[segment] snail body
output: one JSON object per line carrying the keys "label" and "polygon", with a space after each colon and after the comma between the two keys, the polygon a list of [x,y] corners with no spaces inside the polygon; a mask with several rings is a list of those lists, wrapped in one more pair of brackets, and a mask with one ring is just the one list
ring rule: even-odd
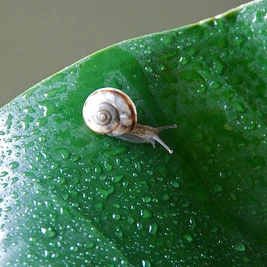
{"label": "snail body", "polygon": [[155,149],[155,142],[159,143],[171,154],[174,152],[160,139],[158,135],[160,131],[177,127],[175,124],[161,127],[153,127],[137,123],[137,113],[135,105],[128,95],[117,89],[108,87],[99,89],[93,92],[86,100],[83,107],[83,117],[86,124],[90,129],[97,133],[116,137],[134,143],[151,143]]}

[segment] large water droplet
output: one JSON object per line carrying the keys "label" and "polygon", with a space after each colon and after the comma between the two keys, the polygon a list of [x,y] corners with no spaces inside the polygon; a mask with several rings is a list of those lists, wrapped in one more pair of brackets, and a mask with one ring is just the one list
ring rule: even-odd
{"label": "large water droplet", "polygon": [[156,235],[158,228],[158,224],[156,223],[152,223],[154,224],[149,225],[149,233],[153,235]]}
{"label": "large water droplet", "polygon": [[11,162],[10,165],[11,169],[14,169],[18,167],[19,165],[19,163],[17,162]]}
{"label": "large water droplet", "polygon": [[151,267],[151,263],[147,260],[142,260],[142,267]]}
{"label": "large water droplet", "polygon": [[144,209],[145,210],[141,210],[141,216],[144,218],[148,219],[153,217],[152,213],[148,210]]}
{"label": "large water droplet", "polygon": [[241,242],[239,242],[235,244],[234,243],[233,248],[237,251],[241,252],[245,251],[245,245]]}
{"label": "large water droplet", "polygon": [[41,233],[43,234],[48,238],[52,238],[56,236],[57,234],[57,232],[54,228],[50,227],[45,228],[47,227],[42,227],[41,229]]}
{"label": "large water droplet", "polygon": [[32,117],[28,115],[25,115],[27,116],[23,119],[22,120],[22,125],[24,130],[28,129],[30,127],[30,123],[34,121],[33,117]]}
{"label": "large water droplet", "polygon": [[113,213],[112,215],[112,219],[116,220],[117,221],[121,219],[121,215],[118,213]]}

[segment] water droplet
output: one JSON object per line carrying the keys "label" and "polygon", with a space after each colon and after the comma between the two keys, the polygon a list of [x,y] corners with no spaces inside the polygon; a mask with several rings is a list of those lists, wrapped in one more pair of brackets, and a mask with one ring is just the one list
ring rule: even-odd
{"label": "water droplet", "polygon": [[10,129],[12,125],[12,123],[13,115],[9,114],[7,118],[6,125],[7,129]]}
{"label": "water droplet", "polygon": [[18,194],[17,192],[13,192],[11,196],[13,199],[17,199],[19,195]]}
{"label": "water droplet", "polygon": [[147,197],[143,197],[142,199],[144,203],[147,203],[151,202],[152,198],[149,196],[145,196]]}
{"label": "water droplet", "polygon": [[30,123],[34,121],[33,117],[32,117],[28,115],[25,115],[27,116],[23,119],[22,120],[22,125],[24,130],[28,129],[30,127]]}
{"label": "water droplet", "polygon": [[139,162],[135,162],[134,165],[135,169],[140,172],[142,170],[141,165],[141,163]]}
{"label": "water droplet", "polygon": [[197,92],[200,93],[205,93],[207,89],[207,87],[205,83],[201,83],[197,89]]}
{"label": "water droplet", "polygon": [[112,170],[114,168],[113,164],[109,163],[111,162],[105,161],[104,162],[104,167],[108,172]]}
{"label": "water droplet", "polygon": [[116,220],[117,221],[121,219],[121,215],[118,213],[113,213],[112,215],[112,219]]}
{"label": "water droplet", "polygon": [[85,246],[88,248],[94,248],[95,247],[95,243],[94,242],[90,242]]}
{"label": "water droplet", "polygon": [[215,184],[212,188],[213,192],[218,193],[222,191],[222,187],[221,184]]}
{"label": "water droplet", "polygon": [[151,170],[147,170],[147,174],[151,176],[152,175],[155,173]]}
{"label": "water droplet", "polygon": [[123,179],[124,175],[118,175],[113,177],[112,178],[112,182],[113,180],[116,184],[117,183],[121,181]]}
{"label": "water droplet", "polygon": [[57,108],[56,108],[54,103],[49,100],[45,100],[45,101],[40,102],[39,107],[43,112],[43,116],[46,117],[50,116],[50,115],[55,113],[57,112]]}
{"label": "water droplet", "polygon": [[142,260],[142,267],[151,267],[151,263],[147,260]]}
{"label": "water droplet", "polygon": [[76,246],[71,246],[70,249],[71,251],[76,252],[78,251],[78,247]]}
{"label": "water droplet", "polygon": [[3,171],[0,173],[0,177],[5,177],[8,173],[9,172]]}
{"label": "water droplet", "polygon": [[153,70],[150,66],[146,66],[145,69],[147,72],[152,73],[153,71]]}
{"label": "water droplet", "polygon": [[35,113],[35,110],[30,106],[25,107],[23,110],[25,113]]}
{"label": "water droplet", "polygon": [[162,64],[159,64],[157,67],[158,70],[160,71],[164,71],[166,68],[167,67]]}
{"label": "water droplet", "polygon": [[224,69],[224,64],[218,59],[214,59],[213,63],[213,67],[215,71],[219,74],[223,74],[222,73]]}
{"label": "water droplet", "polygon": [[19,179],[18,177],[15,177],[11,179],[11,184],[15,184]]}
{"label": "water droplet", "polygon": [[41,233],[43,234],[48,238],[52,238],[56,236],[57,234],[56,230],[54,228],[50,227],[46,228],[42,227],[41,229]]}
{"label": "water droplet", "polygon": [[193,241],[193,237],[192,239],[191,235],[184,235],[184,239],[190,243]]}
{"label": "water droplet", "polygon": [[19,165],[19,163],[17,162],[11,162],[10,165],[11,169],[14,169],[18,167]]}
{"label": "water droplet", "polygon": [[39,139],[40,142],[45,142],[47,140],[45,136],[40,136]]}
{"label": "water droplet", "polygon": [[129,222],[127,223],[133,224],[134,222],[134,218],[132,216],[128,216],[127,221]]}
{"label": "water droplet", "polygon": [[107,199],[114,191],[114,186],[110,186],[108,189],[104,189],[100,187],[99,186],[98,190],[100,194],[103,199]]}
{"label": "water droplet", "polygon": [[120,238],[123,238],[123,233],[118,227],[115,232],[115,234],[118,238],[122,239]]}
{"label": "water droplet", "polygon": [[242,113],[244,113],[246,110],[246,108],[242,103],[238,102],[233,102],[233,104],[237,112]]}
{"label": "water droplet", "polygon": [[148,219],[153,217],[152,213],[148,210],[144,209],[146,210],[141,210],[141,212],[140,212],[142,217]]}
{"label": "water droplet", "polygon": [[59,88],[54,88],[49,90],[45,95],[45,97],[53,97],[57,94],[62,93],[66,91],[66,86],[62,86]]}
{"label": "water droplet", "polygon": [[193,217],[191,217],[189,221],[189,228],[192,232],[194,230],[195,226],[196,226],[195,221]]}
{"label": "water droplet", "polygon": [[153,235],[156,235],[158,228],[158,227],[157,223],[152,223],[154,224],[149,225],[149,233]]}
{"label": "water droplet", "polygon": [[175,188],[179,188],[179,183],[176,181],[172,181],[171,184],[172,187]]}
{"label": "water droplet", "polygon": [[234,243],[233,248],[237,251],[241,252],[245,251],[245,245],[241,242],[239,242],[235,244]]}
{"label": "water droplet", "polygon": [[60,155],[64,158],[62,159],[66,159],[70,158],[71,154],[66,148],[60,148],[58,151],[59,154],[62,154]]}
{"label": "water droplet", "polygon": [[46,125],[48,121],[47,120],[46,118],[39,118],[37,122],[37,126],[41,127]]}

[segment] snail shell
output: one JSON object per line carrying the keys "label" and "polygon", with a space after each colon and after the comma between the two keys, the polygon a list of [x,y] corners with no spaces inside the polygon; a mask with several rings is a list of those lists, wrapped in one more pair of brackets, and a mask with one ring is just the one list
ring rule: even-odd
{"label": "snail shell", "polygon": [[86,99],[83,109],[83,118],[88,127],[95,132],[101,134],[105,134],[117,137],[130,142],[139,143],[151,143],[155,149],[155,142],[160,143],[170,154],[174,152],[159,138],[158,133],[163,130],[177,127],[175,124],[161,127],[153,127],[137,123],[137,114],[135,105],[128,95],[117,89],[108,87],[96,90]]}
{"label": "snail shell", "polygon": [[87,126],[95,132],[101,134],[108,134],[112,136],[118,136],[133,130],[137,122],[137,114],[135,106],[133,102],[128,95],[117,89],[111,88],[104,88],[94,91],[86,100],[83,109],[83,117]]}

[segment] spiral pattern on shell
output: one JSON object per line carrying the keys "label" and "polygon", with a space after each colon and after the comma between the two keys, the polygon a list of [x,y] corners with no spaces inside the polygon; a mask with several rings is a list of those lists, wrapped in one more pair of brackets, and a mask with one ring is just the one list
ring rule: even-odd
{"label": "spiral pattern on shell", "polygon": [[87,98],[83,107],[83,117],[85,122],[90,129],[97,133],[104,134],[108,134],[114,136],[118,136],[126,133],[131,131],[135,127],[137,120],[137,115],[136,108],[133,102],[128,95],[117,89],[111,88],[102,88],[95,91]]}

